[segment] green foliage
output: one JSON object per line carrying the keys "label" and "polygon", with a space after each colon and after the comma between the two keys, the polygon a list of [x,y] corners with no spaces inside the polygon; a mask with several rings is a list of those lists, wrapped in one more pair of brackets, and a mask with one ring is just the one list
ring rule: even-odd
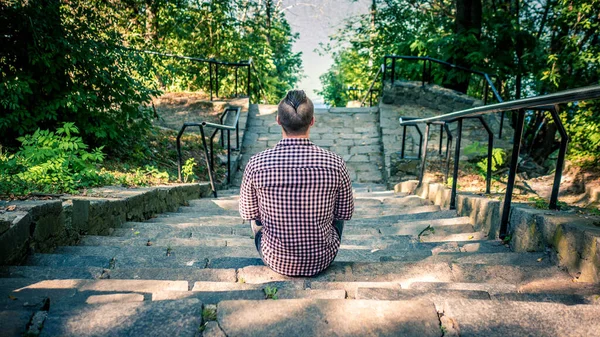
{"label": "green foliage", "polygon": [[265,294],[265,299],[270,299],[274,300],[278,299],[277,294],[278,289],[276,287],[266,286],[263,290]]}
{"label": "green foliage", "polygon": [[195,161],[195,158],[191,158],[187,159],[181,170],[184,178],[184,182],[189,182],[187,181],[193,182],[197,177],[194,173],[194,169],[197,165]]}
{"label": "green foliage", "polygon": [[0,194],[25,194],[36,191],[48,193],[74,193],[81,188],[98,186],[111,182],[111,176],[103,173],[98,173],[96,165],[104,160],[104,154],[101,147],[88,152],[88,147],[78,135],[80,130],[72,123],[65,123],[54,132],[46,130],[37,130],[31,135],[19,137],[21,144],[20,150],[13,155],[0,157]]}
{"label": "green foliage", "polygon": [[538,209],[549,209],[548,203],[544,198],[538,197],[531,197],[527,200],[533,203],[533,207],[534,207]]}
{"label": "green foliage", "polygon": [[[506,160],[506,153],[504,149],[494,148],[492,151],[492,172],[495,172],[505,164]],[[487,155],[486,157],[476,163],[476,165],[480,172],[487,173],[488,161]]]}
{"label": "green foliage", "polygon": [[[280,5],[257,0],[171,1],[122,0],[110,1],[95,0],[85,1],[33,0],[29,1],[0,0],[0,46],[0,131],[3,135],[0,144],[10,148],[18,147],[17,137],[42,129],[54,129],[66,121],[79,125],[84,142],[93,146],[105,145],[104,151],[112,157],[140,159],[149,152],[145,144],[153,115],[150,105],[151,97],[160,93],[158,88],[172,90],[209,90],[209,69],[207,64],[145,54],[135,50],[153,50],[183,55],[237,62],[252,59],[257,71],[252,74],[251,92],[256,95],[259,79],[266,91],[259,95],[274,103],[301,78],[301,54],[292,52],[292,44],[298,36],[292,33]],[[232,67],[219,66],[220,96],[230,96],[246,92],[246,67],[238,70],[239,86],[236,93],[234,86],[236,73]]]}
{"label": "green foliage", "polygon": [[169,179],[169,174],[160,170],[153,166],[146,165],[142,168],[138,167],[131,171],[127,172],[112,172],[112,174],[116,180],[120,185],[129,187],[140,186],[144,186],[164,184],[168,183]]}
{"label": "green foliage", "polygon": [[205,307],[202,311],[202,316],[203,322],[214,321],[217,319],[217,310],[216,312],[215,308],[211,308]]}
{"label": "green foliage", "polygon": [[113,147],[124,146],[139,138],[148,127],[152,114],[144,105],[156,91],[140,78],[148,69],[144,59],[121,48],[123,44],[121,37],[112,24],[117,14],[105,1],[43,1],[39,0],[25,1],[4,0],[0,4],[0,20],[4,23],[0,29],[0,43],[3,47],[0,53],[0,131],[3,135],[2,143],[8,146],[16,146],[15,138],[39,129],[52,129],[64,122],[72,122],[79,126],[86,143],[107,145],[109,152]]}
{"label": "green foliage", "polygon": [[[358,71],[368,71],[370,75],[381,65],[384,55],[395,55],[429,56],[499,76],[496,86],[504,100],[543,94],[600,83],[600,4],[599,0],[527,2],[514,3],[489,1],[473,2],[465,6],[473,21],[477,21],[477,4],[481,5],[481,27],[459,27],[460,15],[456,1],[444,0],[422,1],[390,0],[376,2],[377,6],[374,22],[369,14],[351,17],[337,33],[330,37],[331,43],[320,50],[334,53],[334,63],[328,72],[320,78],[324,86],[321,93],[331,105],[345,105],[345,90],[349,85],[367,89],[372,79]],[[593,162],[600,158],[600,102],[580,102],[575,105],[561,106],[561,115],[571,139],[569,155],[571,159],[587,158]],[[539,165],[559,147],[555,127],[548,117],[536,119],[529,112],[526,120],[524,149]],[[484,81],[479,77],[433,64],[431,74],[433,82],[454,89],[456,83],[468,83],[465,93],[475,97],[482,97]],[[396,60],[396,79],[420,81],[422,76],[422,62]],[[514,119],[515,113],[508,117]]]}

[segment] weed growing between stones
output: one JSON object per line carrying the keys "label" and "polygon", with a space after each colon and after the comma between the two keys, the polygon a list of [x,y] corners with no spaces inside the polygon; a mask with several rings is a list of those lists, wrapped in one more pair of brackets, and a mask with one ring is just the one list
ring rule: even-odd
{"label": "weed growing between stones", "polygon": [[203,322],[214,321],[217,319],[217,312],[216,307],[206,306],[202,311],[202,316]]}
{"label": "weed growing between stones", "polygon": [[265,299],[270,299],[274,300],[278,299],[277,294],[278,289],[275,287],[266,286],[263,290],[265,294]]}
{"label": "weed growing between stones", "polygon": [[110,259],[109,264],[109,269],[115,269],[117,260],[116,257],[114,257]]}
{"label": "weed growing between stones", "polygon": [[429,232],[432,234],[435,234],[435,229],[430,225],[429,225],[421,231],[418,235],[418,241],[420,242],[422,241],[421,237],[424,235],[429,235],[428,231]]}

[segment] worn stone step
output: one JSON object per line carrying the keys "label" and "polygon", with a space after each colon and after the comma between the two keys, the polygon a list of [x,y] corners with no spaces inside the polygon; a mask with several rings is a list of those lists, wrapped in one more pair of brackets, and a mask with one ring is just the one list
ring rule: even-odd
{"label": "worn stone step", "polygon": [[422,248],[428,247],[435,254],[439,254],[459,252],[478,253],[493,253],[510,252],[510,248],[502,242],[498,240],[469,240],[467,241],[432,242],[419,242],[418,246]]}
{"label": "worn stone step", "polygon": [[[102,257],[104,262],[115,259],[114,268],[146,265],[150,263],[167,263],[167,266],[190,265],[197,267],[218,268],[240,268],[250,265],[261,265],[262,263],[254,246],[244,247],[197,247],[185,246],[181,247],[141,246],[66,246],[55,249],[55,255],[89,256]],[[381,249],[365,249],[361,247],[357,249],[341,247],[336,257],[336,261],[356,262],[376,262],[384,258],[388,260],[415,261],[421,260],[432,255],[431,251],[426,249],[415,249],[412,244],[407,245],[397,244]],[[39,262],[29,262],[34,265]]]}
{"label": "worn stone step", "polygon": [[153,224],[147,223],[131,228],[116,228],[111,234],[115,236],[128,237],[141,237],[149,239],[188,238],[206,238],[210,237],[221,238],[244,237],[254,237],[249,225],[223,226],[203,226],[183,228],[169,228],[165,227],[161,228],[160,224]]}
{"label": "worn stone step", "polygon": [[259,284],[252,284],[237,282],[201,282],[195,282],[191,291],[160,291],[152,293],[152,301],[188,298],[195,298],[200,299],[203,303],[214,304],[227,300],[236,300],[251,299],[256,300],[271,299],[273,298],[267,298],[265,289],[275,292],[276,299],[310,298],[333,299],[344,299],[347,293],[342,289],[305,289],[303,281],[278,282],[274,282]]}
{"label": "worn stone step", "polygon": [[385,207],[368,209],[359,210],[353,215],[353,219],[357,220],[362,219],[377,219],[377,221],[394,221],[405,220],[410,218],[415,219],[419,219],[420,217],[414,215],[424,213],[441,211],[439,205],[426,205],[424,206],[419,206],[400,208]]}
{"label": "worn stone step", "polygon": [[[403,288],[408,288],[413,282],[450,282],[502,284],[525,284],[530,282],[548,280],[557,280],[566,281],[571,278],[567,273],[554,266],[521,266],[499,265],[465,264],[450,264],[441,260],[437,260],[435,255],[424,260],[407,262],[364,262],[360,263],[334,262],[327,270],[311,278],[315,281],[342,282],[393,282],[400,283]],[[291,280],[292,278],[275,273],[265,266],[248,266],[238,270],[238,278],[243,278],[248,283],[259,283]]]}
{"label": "worn stone step", "polygon": [[[396,224],[385,227],[378,227],[380,233],[384,235],[410,235],[417,236],[421,233],[421,237],[427,236],[434,234],[442,236],[443,235],[457,234],[474,232],[474,229],[468,217],[461,217],[457,218],[428,220],[424,221],[416,221],[413,223]],[[427,228],[431,228],[434,230],[427,230]]]}
{"label": "worn stone step", "polygon": [[152,294],[152,300],[157,301],[190,298],[195,298],[201,301],[205,304],[217,304],[223,301],[232,300],[271,300],[294,299],[302,299],[306,298],[317,299],[345,299],[345,292],[342,290],[329,290],[277,289],[274,298],[267,298],[264,288],[238,290],[211,291],[165,292],[157,292]]}
{"label": "worn stone step", "polygon": [[421,220],[417,219],[412,219],[401,221],[387,222],[367,221],[363,220],[357,221],[352,220],[345,222],[345,226],[351,227],[355,226],[364,227],[374,227],[381,228],[385,227],[400,228],[411,228],[413,227],[423,229],[429,225],[435,228],[437,226],[448,226],[455,225],[470,224],[470,218],[457,216],[453,211],[449,213],[443,213],[446,217],[442,216],[438,213],[438,217],[431,219],[425,219]]}
{"label": "worn stone step", "polygon": [[595,304],[593,295],[586,296],[571,294],[520,293],[514,292],[498,292],[491,294],[484,290],[462,289],[448,289],[444,288],[430,289],[402,289],[376,288],[360,287],[357,291],[357,299],[388,300],[428,300],[434,302],[440,312],[443,307],[444,301],[448,299],[472,299],[487,300],[510,301],[539,302],[546,302],[561,303],[569,305],[586,304]]}
{"label": "worn stone step", "polygon": [[456,211],[452,210],[440,210],[439,206],[436,205],[432,206],[427,206],[417,207],[407,210],[401,214],[381,216],[376,218],[354,218],[351,220],[353,224],[357,225],[366,224],[384,224],[388,225],[400,222],[406,222],[414,220],[425,221],[423,220],[442,219],[456,217],[457,215]]}
{"label": "worn stone step", "polygon": [[[148,242],[148,238],[139,237],[103,236],[83,236],[79,242],[79,246],[102,246],[125,247],[141,247],[149,245],[159,247],[194,246],[195,247],[223,247],[227,246],[229,240],[225,239],[216,239],[212,238],[202,239],[187,239],[183,238],[159,239]],[[253,240],[249,238],[239,239],[244,243],[254,246]],[[233,246],[238,243],[232,243]]]}
{"label": "worn stone step", "polygon": [[[151,240],[148,244],[148,238],[138,236],[133,237],[113,236],[83,236],[79,242],[79,246],[94,246],[133,247],[153,246],[158,247],[175,247],[182,246],[205,247],[255,247],[254,239],[250,237],[230,236],[229,237],[220,235],[216,237],[205,236],[204,238],[170,238]],[[340,249],[366,249],[370,250],[377,247],[372,244],[378,240],[347,240],[344,235]],[[411,242],[410,237],[398,236],[396,240],[390,242],[389,244],[394,244],[407,242]]]}
{"label": "worn stone step", "polygon": [[104,270],[102,277],[108,279],[159,280],[189,281],[190,282],[204,281],[209,282],[235,282],[237,278],[235,269],[209,269],[187,268],[117,268]]}
{"label": "worn stone step", "polygon": [[41,336],[96,336],[100,335],[121,336],[195,336],[202,321],[202,303],[197,299],[182,299],[169,301],[147,301],[143,302],[99,304],[93,305],[87,304],[69,308],[51,309],[44,325]]}
{"label": "worn stone step", "polygon": [[430,290],[408,289],[373,288],[367,288],[359,287],[357,290],[357,299],[379,300],[387,301],[410,300],[425,300],[433,302],[437,308],[443,308],[443,304],[446,299],[452,298],[479,299],[488,300],[491,298],[489,293],[484,291],[472,290],[454,290],[444,289]]}
{"label": "worn stone step", "polygon": [[444,302],[442,326],[446,331],[460,331],[460,336],[488,336],[492,337],[509,336],[600,336],[597,319],[600,312],[600,306],[582,305],[576,305],[568,306],[563,304],[536,302],[504,301],[494,301],[459,299],[449,299]]}
{"label": "worn stone step", "polygon": [[307,280],[308,287],[312,289],[340,290],[345,290],[348,299],[356,299],[357,293],[358,288],[380,288],[393,289],[397,290],[401,289],[400,283],[392,282],[329,282],[315,281]]}
{"label": "worn stone step", "polygon": [[424,291],[452,290],[465,291],[481,291],[489,293],[491,295],[506,293],[513,293],[518,291],[519,286],[515,284],[499,283],[476,283],[454,282],[414,282],[407,286],[407,289],[412,289]]}
{"label": "worn stone step", "polygon": [[407,193],[397,193],[391,190],[388,190],[384,191],[364,192],[360,192],[354,191],[353,194],[354,198],[357,199],[363,198],[368,199],[378,199],[387,198],[400,197],[408,195]]}
{"label": "worn stone step", "polygon": [[3,267],[0,267],[0,277],[20,278],[37,279],[43,280],[50,279],[99,279],[103,272],[104,268],[100,267],[83,267],[79,268],[67,267],[55,267],[33,266],[7,266]]}
{"label": "worn stone step", "polygon": [[180,213],[176,212],[174,213],[163,213],[153,218],[147,220],[147,222],[152,222],[170,224],[200,224],[211,225],[209,224],[224,225],[229,224],[236,225],[244,223],[239,214],[235,215],[212,215],[208,213]]}
{"label": "worn stone step", "polygon": [[[553,265],[546,253],[515,253],[511,252],[489,253],[472,253],[456,252],[454,253],[445,253],[436,255],[434,260],[441,261],[445,261],[449,263],[487,265],[508,265],[526,267],[524,266],[541,267],[548,267]],[[382,262],[393,261],[403,261],[401,256],[397,257],[391,255],[384,258]]]}
{"label": "worn stone step", "polygon": [[35,313],[34,311],[26,310],[21,308],[16,310],[0,310],[0,324],[1,328],[0,335],[8,337],[26,336],[27,331],[27,327]]}
{"label": "worn stone step", "polygon": [[439,242],[462,241],[460,242],[475,240],[483,240],[487,239],[487,234],[480,232],[471,232],[453,233],[455,234],[449,233],[445,233],[442,231],[438,232],[430,233],[427,235],[422,235],[419,239],[423,242]]}
{"label": "worn stone step", "polygon": [[321,299],[299,299],[295,300],[259,301],[227,301],[219,303],[217,311],[218,326],[226,336],[388,336],[440,336],[439,322],[436,310],[431,302],[413,301],[327,300]]}

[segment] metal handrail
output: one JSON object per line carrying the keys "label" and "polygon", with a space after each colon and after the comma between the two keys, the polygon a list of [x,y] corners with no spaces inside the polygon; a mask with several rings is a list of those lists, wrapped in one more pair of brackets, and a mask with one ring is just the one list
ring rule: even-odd
{"label": "metal handrail", "polygon": [[[231,181],[231,153],[232,149],[230,140],[231,136],[231,131],[236,131],[237,135],[237,150],[239,150],[239,119],[241,111],[241,107],[236,107],[234,108],[227,108],[221,115],[221,119],[231,111],[235,111],[236,113],[233,123],[230,125],[218,124],[207,122],[202,122],[198,123],[192,122],[188,122],[184,123],[178,134],[176,139],[178,158],[178,178],[181,183],[182,181],[181,171],[182,165],[181,142],[182,136],[187,127],[199,127],[202,140],[202,143],[210,181],[212,190],[214,197],[217,197],[217,191],[215,185],[213,173],[214,167],[214,155],[213,140],[218,131],[227,131],[227,161],[228,173],[227,178],[229,184]],[[206,127],[211,127],[216,129],[211,136],[210,143],[210,155],[206,142],[204,128]]]}
{"label": "metal handrail", "polygon": [[[364,106],[365,103],[368,96],[369,97],[370,96],[373,90],[373,88],[377,80],[377,79],[382,72],[384,68],[384,64],[382,64],[379,68],[376,74],[373,79],[373,80],[366,94],[361,101],[361,105],[359,106]],[[372,102],[369,103],[371,103],[370,105],[372,106]]]}
{"label": "metal handrail", "polygon": [[[432,82],[432,63],[440,64],[451,68],[482,76],[486,84],[484,88],[483,99],[485,106],[488,102],[488,93],[490,89],[494,97],[498,102],[504,102],[491,78],[492,77],[498,78],[498,75],[490,74],[484,72],[472,69],[427,56],[416,56],[394,55],[386,55],[384,58],[384,72],[382,78],[382,87],[387,71],[387,59],[392,59],[391,72],[391,83],[393,84],[395,80],[395,76],[396,60],[399,59],[408,60],[423,61],[422,79],[421,77],[422,86],[424,86],[426,81],[430,85]],[[500,126],[498,134],[498,138],[502,137],[504,121],[504,112],[502,112],[500,120]]]}
{"label": "metal handrail", "polygon": [[600,99],[600,85],[591,86],[554,93],[467,109],[433,117],[414,119],[398,119],[402,127],[422,123],[426,124],[426,132],[422,155],[420,182],[421,184],[424,175],[427,150],[428,129],[430,124],[457,122],[457,137],[455,147],[454,167],[451,198],[450,203],[450,209],[456,209],[456,198],[458,173],[463,120],[473,118],[480,121],[490,136],[488,144],[488,163],[486,181],[487,193],[489,193],[489,186],[491,178],[491,151],[493,147],[493,139],[491,131],[483,119],[484,115],[508,111],[518,111],[517,119],[513,141],[513,148],[511,161],[509,165],[509,173],[503,207],[500,231],[500,237],[504,238],[508,233],[508,224],[520,150],[525,118],[525,110],[549,111],[561,137],[561,141],[557,161],[551,197],[549,204],[549,209],[557,209],[559,189],[569,137],[559,115],[559,104],[594,99]]}

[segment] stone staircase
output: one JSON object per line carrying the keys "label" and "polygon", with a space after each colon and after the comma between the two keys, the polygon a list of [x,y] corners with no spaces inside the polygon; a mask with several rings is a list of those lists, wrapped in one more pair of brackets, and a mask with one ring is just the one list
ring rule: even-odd
{"label": "stone staircase", "polygon": [[[82,236],[78,246],[59,247],[51,254],[32,254],[23,265],[2,267],[0,271],[0,336],[40,335],[45,336],[442,336],[600,336],[597,320],[600,288],[597,284],[577,283],[544,253],[513,253],[502,242],[488,239],[485,233],[475,231],[470,218],[458,216],[455,211],[445,210],[418,196],[390,191],[383,185],[368,181],[354,184],[355,214],[345,227],[340,250],[334,262],[326,271],[312,278],[280,276],[263,265],[255,249],[250,226],[238,216],[238,189],[234,187],[219,192],[219,198],[193,200],[176,212],[163,214],[144,222],[129,222],[112,230],[110,236]],[[243,161],[254,151],[274,145],[276,129],[270,130],[275,115],[261,114],[255,105],[251,110],[243,152]],[[350,128],[370,117],[363,112],[334,115],[324,111],[321,119],[334,119]],[[359,182],[372,168],[362,170],[364,162],[349,163]],[[332,146],[348,146],[348,157],[352,145],[341,145],[342,135],[333,133]],[[333,130],[322,132],[316,127],[317,143]]]}
{"label": "stone staircase", "polygon": [[542,253],[512,253],[499,241],[487,240],[482,233],[473,231],[469,218],[456,216],[455,212],[441,209],[418,197],[386,191],[381,185],[356,185],[355,190],[356,213],[352,221],[347,222],[339,254],[329,269],[313,278],[291,278],[278,275],[263,265],[255,249],[249,225],[239,218],[236,189],[222,191],[219,199],[195,199],[175,213],[166,213],[145,222],[130,222],[114,230],[110,236],[83,236],[79,246],[60,247],[52,254],[33,254],[23,266],[4,267],[2,280],[2,322],[10,316],[16,332],[29,324],[33,314],[44,316],[41,336],[145,335],[160,336],[164,335],[247,336],[331,336],[335,335],[436,336],[449,335],[474,336],[568,335],[591,336],[600,334],[596,321],[598,285],[573,283],[568,274],[560,270]]}

